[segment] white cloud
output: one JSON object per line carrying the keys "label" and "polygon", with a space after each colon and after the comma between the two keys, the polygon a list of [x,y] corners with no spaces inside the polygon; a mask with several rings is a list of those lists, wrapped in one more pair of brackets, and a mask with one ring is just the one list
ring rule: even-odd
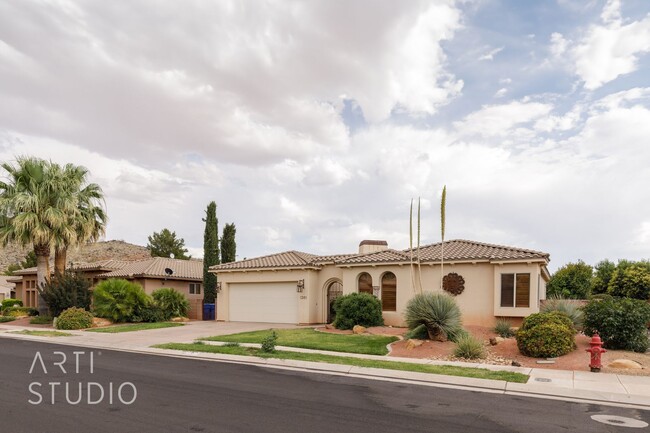
{"label": "white cloud", "polygon": [[501,98],[505,96],[508,91],[508,89],[506,88],[500,88],[496,93],[495,91],[494,97],[497,98]]}
{"label": "white cloud", "polygon": [[568,53],[571,70],[584,82],[584,87],[589,90],[593,90],[623,75],[628,74],[637,70],[639,57],[650,51],[650,13],[644,18],[636,21],[626,22],[622,19],[620,9],[620,0],[610,0],[605,5],[601,14],[602,23],[592,25],[585,31],[573,40],[567,40],[562,34],[552,33],[550,51],[558,59]]}
{"label": "white cloud", "polygon": [[487,53],[483,55],[478,58],[479,61],[488,60],[490,61],[494,59],[494,56],[500,52],[504,49],[503,45],[502,47],[496,48],[491,50]]}
{"label": "white cloud", "polygon": [[513,101],[506,104],[484,106],[479,110],[468,115],[462,121],[454,122],[455,128],[463,135],[469,135],[476,134],[489,136],[492,135],[504,136],[513,132],[513,128],[532,122],[546,115],[552,110],[552,106],[548,104],[536,102]]}

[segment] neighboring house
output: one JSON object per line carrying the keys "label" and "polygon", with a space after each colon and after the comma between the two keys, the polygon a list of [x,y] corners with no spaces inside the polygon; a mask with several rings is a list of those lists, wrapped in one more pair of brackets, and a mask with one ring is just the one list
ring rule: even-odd
{"label": "neighboring house", "polygon": [[0,304],[4,299],[8,299],[14,297],[11,295],[15,295],[15,283],[9,281],[13,277],[9,276],[0,275]]}
{"label": "neighboring house", "polygon": [[[404,325],[403,315],[408,302],[418,291],[418,265],[410,266],[411,254],[415,259],[417,251],[389,249],[386,241],[361,241],[358,254],[322,256],[293,251],[213,266],[209,269],[218,276],[217,320],[289,323],[322,323],[331,321],[331,303],[338,296],[355,292],[371,293],[382,301],[383,315],[386,325]],[[498,317],[511,318],[515,324],[525,316],[539,311],[539,304],[546,296],[546,283],[550,277],[548,270],[549,254],[526,249],[461,240],[453,240],[444,242],[444,257],[443,272],[449,284],[464,288],[455,298],[462,311],[464,324],[492,326]],[[422,284],[424,291],[441,291],[441,243],[421,247],[419,252]]]}
{"label": "neighboring house", "polygon": [[[190,302],[189,318],[201,320],[202,316],[202,298],[203,262],[196,260],[184,260],[156,257],[144,260],[132,261],[107,260],[98,262],[72,264],[70,268],[83,272],[93,287],[99,282],[111,278],[120,278],[133,281],[141,285],[148,294],[162,287],[171,287],[185,295]],[[17,271],[10,281],[16,283],[16,298],[23,300],[24,305],[37,308],[38,304],[38,299],[36,287],[36,267]]]}

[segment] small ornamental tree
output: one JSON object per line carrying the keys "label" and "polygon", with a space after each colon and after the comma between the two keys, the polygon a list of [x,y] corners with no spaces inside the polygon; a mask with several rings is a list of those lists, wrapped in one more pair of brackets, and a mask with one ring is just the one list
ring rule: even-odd
{"label": "small ornamental tree", "polygon": [[616,264],[606,259],[599,262],[594,268],[594,276],[592,282],[592,293],[594,295],[607,293],[609,283],[613,275],[616,270]]}
{"label": "small ornamental tree", "polygon": [[74,307],[89,310],[91,303],[91,284],[82,274],[71,271],[67,271],[62,274],[55,274],[43,287],[38,289],[49,308],[50,312],[53,317],[57,317],[65,310]]}
{"label": "small ornamental tree", "polygon": [[148,238],[148,243],[146,247],[149,250],[152,257],[171,257],[172,253],[174,258],[186,260],[192,257],[185,255],[188,251],[185,247],[184,239],[176,237],[176,233],[165,228],[159,232],[155,232],[150,236]]}
{"label": "small ornamental tree", "polygon": [[234,223],[227,223],[224,227],[222,236],[221,241],[221,263],[228,263],[236,261],[236,243],[235,238],[236,232],[236,228]]}
{"label": "small ornamental tree", "polygon": [[205,222],[204,239],[203,277],[204,293],[204,303],[210,304],[215,303],[216,294],[217,278],[216,274],[210,273],[209,268],[220,263],[220,258],[218,234],[218,220],[216,214],[216,204],[213,200],[207,207],[206,212],[206,217],[202,220]]}
{"label": "small ornamental tree", "polygon": [[609,283],[608,289],[608,293],[617,297],[624,297],[638,299],[646,301],[650,299],[650,269],[642,263],[636,263],[631,266],[616,270],[613,275]]}
{"label": "small ornamental tree", "polygon": [[586,299],[591,295],[593,268],[580,260],[576,263],[569,263],[557,270],[550,279],[547,285],[547,296],[560,297],[567,299]]}
{"label": "small ornamental tree", "polygon": [[586,335],[591,336],[597,331],[602,339],[604,348],[613,349],[631,350],[642,353],[648,350],[650,346],[647,329],[647,325],[650,321],[650,306],[649,302],[633,299],[608,297],[603,299],[594,299],[583,307],[584,315],[584,331]]}

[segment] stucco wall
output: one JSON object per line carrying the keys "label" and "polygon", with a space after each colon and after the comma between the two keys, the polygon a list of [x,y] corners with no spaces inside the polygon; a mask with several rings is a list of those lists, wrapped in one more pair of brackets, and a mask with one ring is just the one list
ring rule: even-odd
{"label": "stucco wall", "polygon": [[[237,272],[219,273],[218,278],[222,285],[222,292],[218,295],[217,310],[217,320],[229,321],[229,283],[296,282],[301,279],[305,279],[305,289],[303,293],[295,293],[299,300],[299,323],[325,323],[327,316],[327,288],[330,282],[340,280],[343,286],[343,294],[357,292],[358,280],[361,273],[366,272],[371,275],[378,296],[381,300],[381,278],[387,272],[393,272],[397,279],[397,295],[396,312],[383,311],[384,320],[387,325],[404,326],[403,315],[408,302],[419,289],[413,289],[410,265],[384,265],[348,267],[339,267],[328,265],[319,270],[290,270]],[[465,279],[465,290],[455,298],[463,314],[463,323],[471,325],[493,326],[497,317],[521,318],[538,311],[540,295],[544,296],[544,282],[541,277],[539,264],[494,264],[486,262],[449,264],[444,264],[443,271],[445,275],[454,271]],[[516,273],[525,272],[531,274],[530,308],[500,308],[500,273]],[[440,284],[441,271],[438,264],[421,266],[422,287],[424,291],[441,291]],[[419,281],[418,268],[414,266],[414,277],[417,285]]]}

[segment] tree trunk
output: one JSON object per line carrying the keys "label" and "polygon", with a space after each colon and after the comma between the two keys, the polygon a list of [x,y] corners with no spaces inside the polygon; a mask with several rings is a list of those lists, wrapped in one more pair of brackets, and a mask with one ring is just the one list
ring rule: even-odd
{"label": "tree trunk", "polygon": [[[50,279],[50,270],[49,263],[50,249],[49,245],[34,245],[34,252],[37,258],[37,288],[41,289],[44,284]],[[48,315],[49,309],[42,296],[40,290],[37,290],[38,294],[37,299],[37,306],[40,315]]]}
{"label": "tree trunk", "polygon": [[55,251],[55,274],[62,274],[65,272],[67,256],[67,248],[64,247]]}

